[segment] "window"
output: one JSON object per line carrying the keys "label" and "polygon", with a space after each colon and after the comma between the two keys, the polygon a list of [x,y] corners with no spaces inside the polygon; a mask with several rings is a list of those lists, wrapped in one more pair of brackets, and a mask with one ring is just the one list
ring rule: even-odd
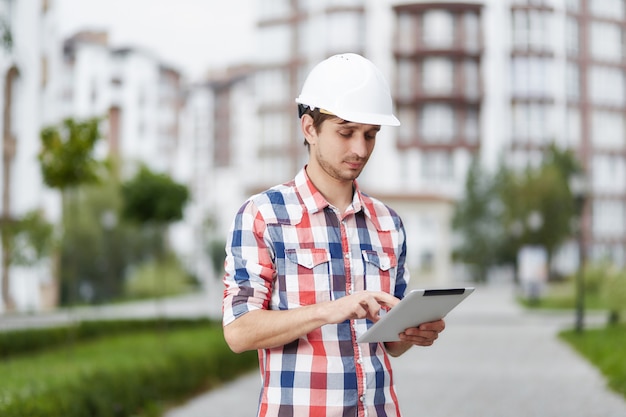
{"label": "window", "polygon": [[479,97],[480,93],[480,87],[479,70],[477,62],[472,60],[466,60],[463,65],[464,75],[464,81],[465,93],[468,98],[475,99]]}
{"label": "window", "polygon": [[566,138],[567,142],[573,146],[578,146],[581,141],[581,124],[580,111],[576,108],[568,108],[566,115],[566,126],[565,124]]}
{"label": "window", "polygon": [[591,25],[590,35],[591,43],[591,52],[594,58],[607,61],[620,62],[623,57],[623,35],[620,26],[613,24],[596,22]]}
{"label": "window", "polygon": [[588,1],[588,6],[592,14],[598,17],[602,17],[622,20],[624,17],[624,0],[594,0],[592,1]]}
{"label": "window", "polygon": [[431,48],[450,48],[453,44],[454,36],[455,32],[453,15],[443,10],[430,10],[423,14],[423,31],[422,35],[424,44]]}
{"label": "window", "polygon": [[465,135],[467,143],[474,144],[478,143],[479,135],[479,127],[478,112],[475,110],[471,109],[467,111],[465,121]]}
{"label": "window", "polygon": [[542,144],[550,139],[549,119],[551,111],[549,106],[538,104],[518,104],[514,104],[513,111],[512,135],[518,142],[529,143]]}
{"label": "window", "polygon": [[442,104],[428,104],[423,107],[420,123],[421,129],[421,135],[425,143],[451,143],[455,135],[455,128],[454,111],[450,106]]}
{"label": "window", "polygon": [[592,114],[591,122],[592,126],[592,141],[595,146],[602,149],[610,149],[623,150],[625,147],[625,136],[626,132],[624,124],[624,116],[622,112],[613,112],[596,110]]}
{"label": "window", "polygon": [[549,49],[550,36],[549,29],[549,20],[550,15],[542,11],[536,10],[515,10],[513,14],[513,41],[514,47],[522,49]]}
{"label": "window", "polygon": [[621,194],[626,192],[626,161],[623,156],[615,155],[597,154],[592,157],[591,168],[593,183],[593,189],[599,192]]}
{"label": "window", "polygon": [[422,154],[422,176],[425,181],[448,181],[453,179],[454,175],[453,162],[451,152],[433,151],[431,152],[426,152]]}
{"label": "window", "polygon": [[589,94],[594,104],[605,105],[621,106],[625,104],[624,95],[624,75],[621,69],[596,66],[590,69],[589,80]]}
{"label": "window", "polygon": [[580,99],[580,88],[579,69],[577,65],[573,63],[567,63],[565,79],[566,85],[566,92],[568,100],[576,102]]}
{"label": "window", "polygon": [[402,52],[408,53],[413,51],[416,47],[415,36],[415,23],[413,15],[403,13],[398,16],[397,37],[397,47],[401,53]]}
{"label": "window", "polygon": [[401,123],[399,130],[399,140],[401,144],[408,144],[412,142],[416,136],[416,124],[417,120],[415,108],[402,107],[399,111],[398,117]]}
{"label": "window", "polygon": [[410,61],[406,60],[402,60],[398,62],[397,85],[397,91],[399,99],[409,100],[413,97],[414,93],[414,82],[415,78],[414,73],[414,64]]}
{"label": "window", "polygon": [[515,57],[512,63],[512,80],[513,84],[512,89],[515,95],[523,97],[543,97],[550,96],[548,87],[550,82],[552,67],[547,59],[536,57]]}
{"label": "window", "polygon": [[465,46],[468,51],[478,51],[480,47],[481,43],[480,38],[480,30],[479,19],[478,15],[474,13],[469,12],[464,14],[463,18],[464,24],[464,38]]}
{"label": "window", "polygon": [[261,116],[261,142],[264,147],[280,147],[289,142],[290,138],[289,134],[290,132],[290,119],[291,115],[287,115],[283,113],[266,113]]}
{"label": "window", "polygon": [[625,223],[626,213],[623,202],[614,200],[597,200],[593,202],[593,209],[592,226],[594,235],[601,236],[607,238],[612,238],[622,237],[626,231]]}
{"label": "window", "polygon": [[579,46],[580,42],[579,37],[579,25],[577,19],[571,17],[567,17],[566,22],[566,50],[569,55],[576,56],[579,54]]}
{"label": "window", "polygon": [[260,97],[264,104],[280,104],[288,102],[292,99],[289,90],[289,83],[287,71],[283,69],[271,69],[257,73],[256,77],[258,97]]}
{"label": "window", "polygon": [[449,59],[441,58],[427,58],[423,64],[423,89],[426,93],[436,95],[444,95],[449,94],[453,91],[454,75],[454,65]]}

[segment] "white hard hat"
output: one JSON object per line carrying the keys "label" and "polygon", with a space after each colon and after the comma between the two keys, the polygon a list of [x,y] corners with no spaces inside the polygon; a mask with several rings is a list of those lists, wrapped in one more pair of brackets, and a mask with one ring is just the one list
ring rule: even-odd
{"label": "white hard hat", "polygon": [[400,122],[393,114],[393,105],[389,87],[381,72],[376,68],[372,62],[361,56],[353,53],[346,53],[332,56],[316,65],[309,74],[295,103],[307,106],[313,110],[317,108],[347,121],[365,124],[399,126]]}

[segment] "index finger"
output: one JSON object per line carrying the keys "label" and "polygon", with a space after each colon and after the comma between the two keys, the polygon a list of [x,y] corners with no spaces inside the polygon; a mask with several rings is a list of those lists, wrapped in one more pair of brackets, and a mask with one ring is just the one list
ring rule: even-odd
{"label": "index finger", "polygon": [[373,292],[373,296],[379,304],[386,306],[390,308],[394,307],[396,304],[400,302],[400,299],[388,293],[380,291],[376,292]]}

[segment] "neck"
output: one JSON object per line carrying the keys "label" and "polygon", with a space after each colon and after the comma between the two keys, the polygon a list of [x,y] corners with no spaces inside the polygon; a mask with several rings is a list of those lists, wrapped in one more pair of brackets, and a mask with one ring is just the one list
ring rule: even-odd
{"label": "neck", "polygon": [[342,181],[331,177],[327,175],[321,170],[315,168],[315,166],[308,165],[306,168],[307,175],[311,181],[328,202],[330,204],[338,209],[343,214],[348,207],[352,203],[354,190],[353,185],[353,181]]}

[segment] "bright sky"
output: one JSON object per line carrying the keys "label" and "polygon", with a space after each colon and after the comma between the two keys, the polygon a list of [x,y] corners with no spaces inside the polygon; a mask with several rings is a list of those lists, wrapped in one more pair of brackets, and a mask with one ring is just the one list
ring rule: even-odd
{"label": "bright sky", "polygon": [[112,47],[134,47],[148,49],[164,62],[181,70],[196,80],[210,69],[221,68],[229,64],[248,62],[253,52],[254,0],[72,0],[56,0],[60,31],[64,38],[84,29],[106,30],[109,34],[109,41]]}

